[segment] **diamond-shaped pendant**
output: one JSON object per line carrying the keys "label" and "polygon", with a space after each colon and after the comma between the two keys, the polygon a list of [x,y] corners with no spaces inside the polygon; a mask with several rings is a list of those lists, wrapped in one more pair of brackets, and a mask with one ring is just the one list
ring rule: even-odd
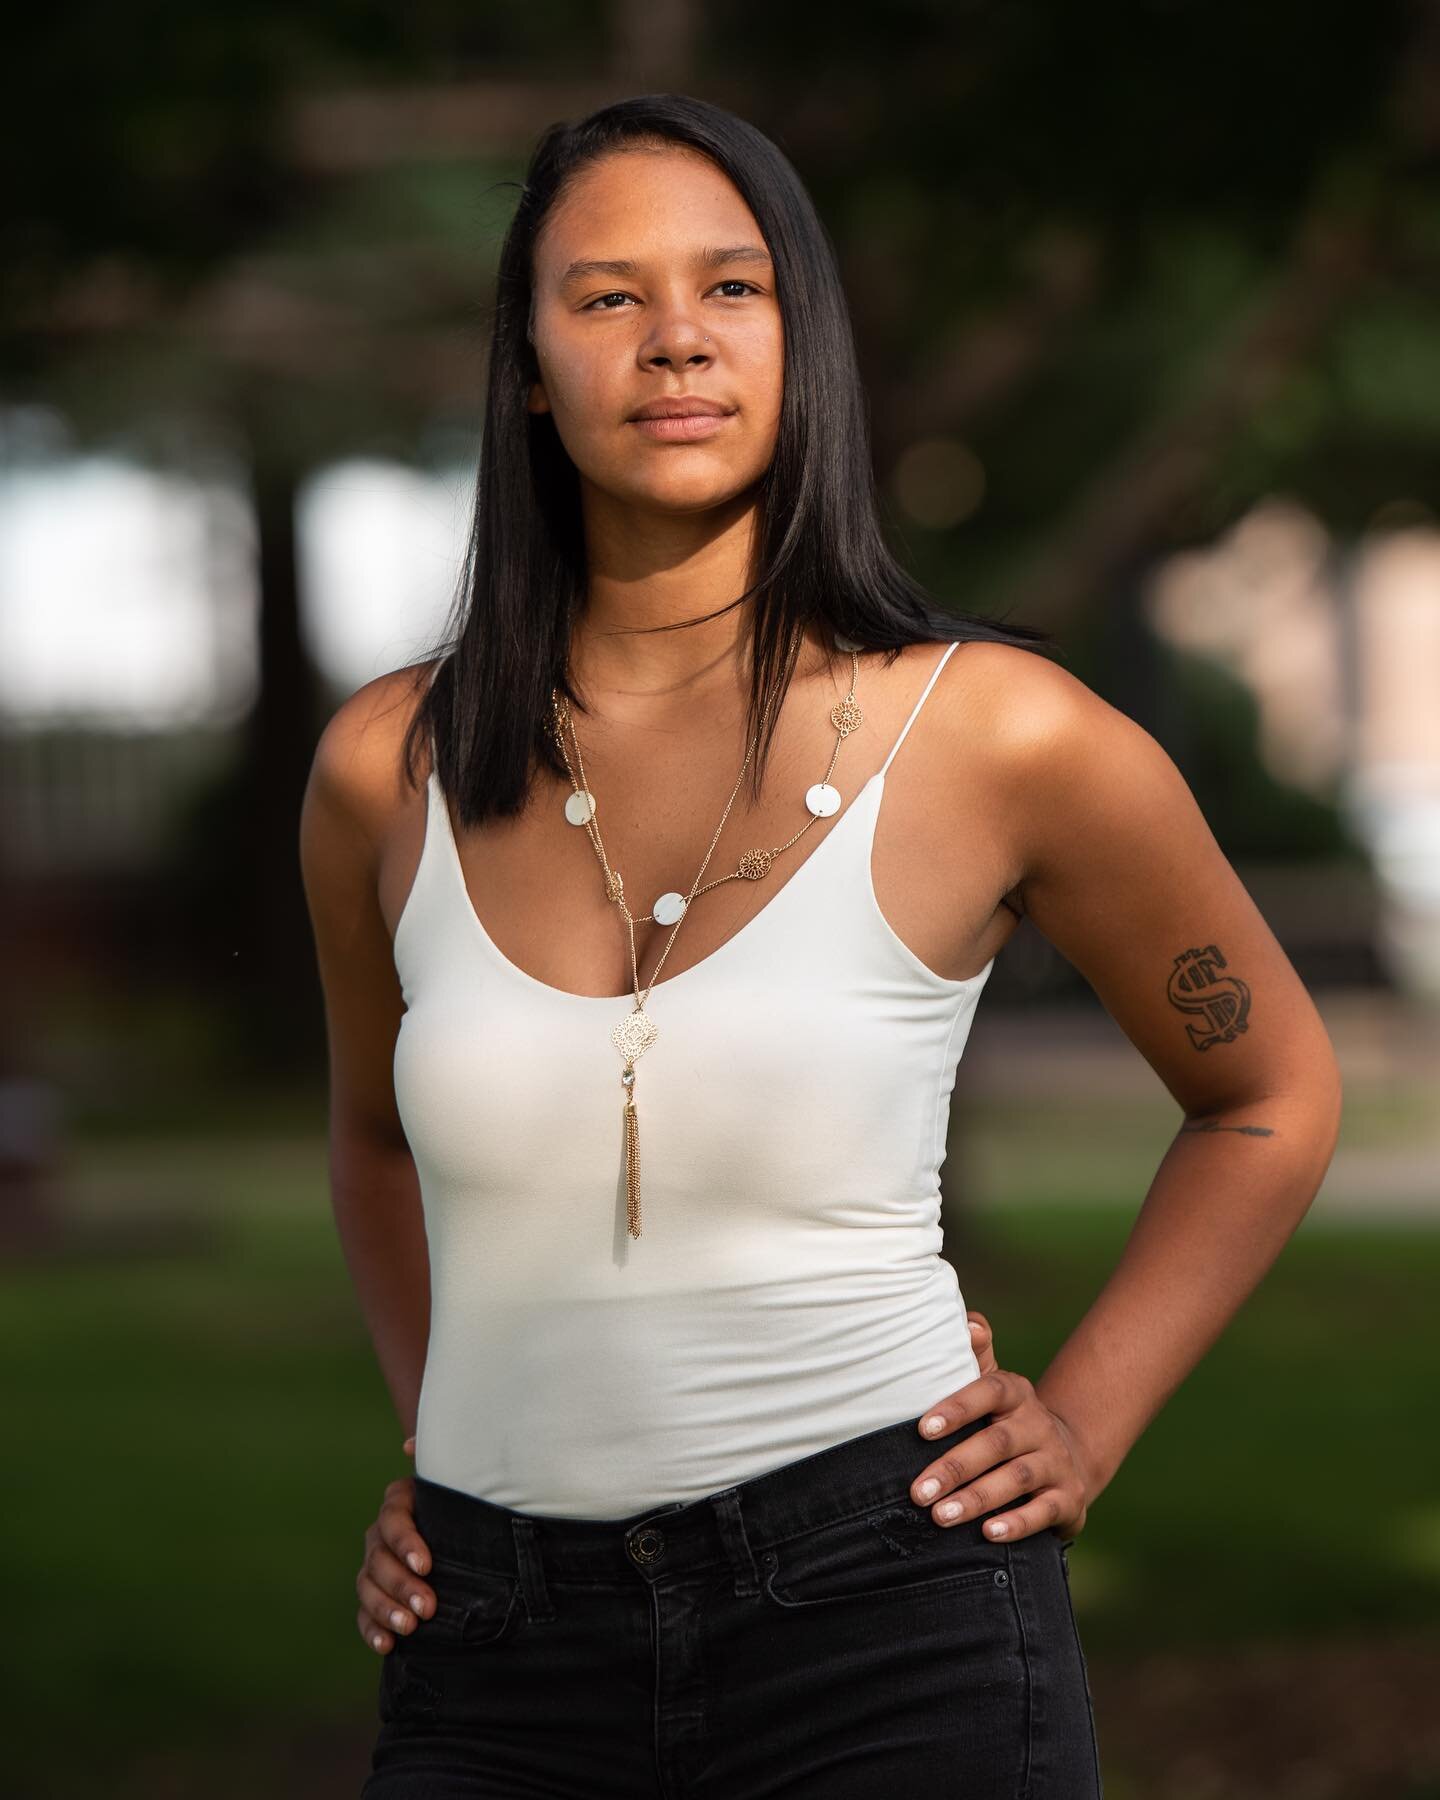
{"label": "diamond-shaped pendant", "polygon": [[612,1029],[612,1042],[626,1061],[633,1061],[655,1042],[658,1036],[658,1029],[651,1019],[640,1008],[635,1008]]}

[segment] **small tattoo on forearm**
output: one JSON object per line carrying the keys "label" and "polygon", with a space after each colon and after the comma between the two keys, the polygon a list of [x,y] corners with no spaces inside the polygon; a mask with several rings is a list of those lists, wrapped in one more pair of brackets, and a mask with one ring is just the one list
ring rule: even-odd
{"label": "small tattoo on forearm", "polygon": [[1248,1029],[1251,988],[1237,976],[1218,973],[1229,965],[1214,943],[1202,948],[1189,948],[1177,956],[1167,982],[1167,997],[1178,1010],[1202,1022],[1198,1024],[1187,1022],[1185,1028],[1193,1048],[1203,1052],[1218,1043],[1230,1042]]}
{"label": "small tattoo on forearm", "polygon": [[1198,1120],[1184,1122],[1180,1128],[1183,1131],[1203,1132],[1224,1131],[1233,1131],[1248,1135],[1265,1136],[1274,1135],[1273,1129],[1256,1125],[1227,1124],[1216,1120]]}

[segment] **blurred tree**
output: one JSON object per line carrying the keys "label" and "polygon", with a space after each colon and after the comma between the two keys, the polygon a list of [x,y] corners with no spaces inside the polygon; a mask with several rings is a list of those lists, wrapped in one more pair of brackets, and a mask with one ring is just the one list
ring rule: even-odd
{"label": "blurred tree", "polygon": [[[907,0],[898,8],[778,8],[749,1],[712,13],[687,0],[480,9],[442,0],[405,10],[346,0],[295,10],[249,0],[199,12],[170,0],[118,11],[87,3],[29,18],[11,40],[0,83],[12,153],[0,162],[0,391],[60,404],[85,436],[163,459],[166,425],[181,415],[246,448],[258,521],[262,679],[210,902],[249,946],[254,1055],[307,1060],[319,1010],[297,1031],[295,994],[314,991],[294,847],[294,810],[323,706],[301,645],[292,495],[309,471],[350,452],[419,457],[436,425],[473,433],[483,381],[484,295],[524,152],[544,125],[628,92],[681,87],[731,106],[777,138],[813,189],[839,247],[871,396],[877,463],[904,551],[933,587],[1074,633],[1085,611],[1110,607],[1149,559],[1213,532],[1277,482],[1354,529],[1398,493],[1431,496],[1440,423],[1414,378],[1440,360],[1433,292],[1440,266],[1433,160],[1440,135],[1438,0],[1373,5],[1122,0],[1098,13],[1036,0]],[[954,446],[973,493],[951,522],[919,526],[904,510],[893,476],[908,450],[932,437]]]}

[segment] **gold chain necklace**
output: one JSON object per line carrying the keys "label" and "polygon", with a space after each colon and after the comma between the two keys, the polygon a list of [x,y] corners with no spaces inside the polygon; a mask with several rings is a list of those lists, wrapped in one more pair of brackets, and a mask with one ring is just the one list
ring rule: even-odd
{"label": "gold chain necklace", "polygon": [[[564,759],[574,789],[563,805],[568,823],[585,827],[603,870],[606,898],[620,907],[628,932],[634,999],[633,1009],[612,1029],[611,1039],[624,1062],[620,1078],[625,1093],[623,1119],[629,1235],[637,1239],[641,1234],[638,1116],[635,1103],[636,1061],[658,1039],[658,1027],[643,1009],[693,899],[732,879],[759,880],[769,873],[776,857],[793,846],[816,821],[839,811],[843,796],[829,783],[842,741],[864,722],[854,689],[858,678],[858,644],[837,635],[836,646],[852,654],[852,678],[848,694],[829,711],[838,736],[824,778],[806,791],[805,804],[812,817],[783,845],[744,852],[735,871],[701,887],[701,881],[745,775],[758,738],[751,739],[737,780],[688,894],[665,892],[655,901],[651,912],[636,920],[626,903],[622,876],[609,863],[596,819],[597,803],[584,778],[583,759],[569,704],[556,688],[551,690],[551,734]],[[642,996],[640,989],[634,932],[635,923],[674,924]],[[580,772],[578,778],[564,739],[568,727]]]}

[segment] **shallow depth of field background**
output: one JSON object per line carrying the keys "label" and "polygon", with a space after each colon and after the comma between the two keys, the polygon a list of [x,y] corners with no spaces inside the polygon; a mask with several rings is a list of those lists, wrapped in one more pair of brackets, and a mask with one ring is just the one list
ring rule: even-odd
{"label": "shallow depth of field background", "polygon": [[[1440,1506],[1433,1415],[1440,1365],[1440,407],[1440,5],[910,3],[898,7],[657,4],[155,5],[82,5],[29,18],[5,59],[0,353],[0,1329],[7,1381],[7,1790],[21,1796],[332,1800],[358,1792],[373,1732],[378,1660],[355,1632],[354,1573],[385,1482],[410,1468],[343,1266],[327,1203],[323,1021],[295,854],[299,798],[320,727],[357,685],[426,651],[453,591],[473,477],[494,260],[529,146],[546,124],[634,92],[684,90],[728,105],[777,138],[813,192],[841,258],[870,399],[877,480],[901,554],[943,600],[1048,626],[1074,671],[1163,742],[1324,1013],[1346,1072],[1346,1122],[1332,1170],[1292,1245],[1098,1500],[1070,1558],[1110,1800],[1413,1800],[1440,1797]],[[946,1238],[967,1302],[994,1320],[1000,1362],[1037,1377],[1102,1283],[1179,1119],[1173,1101],[1072,969],[1027,925],[999,957],[960,1069],[946,1173]]]}

